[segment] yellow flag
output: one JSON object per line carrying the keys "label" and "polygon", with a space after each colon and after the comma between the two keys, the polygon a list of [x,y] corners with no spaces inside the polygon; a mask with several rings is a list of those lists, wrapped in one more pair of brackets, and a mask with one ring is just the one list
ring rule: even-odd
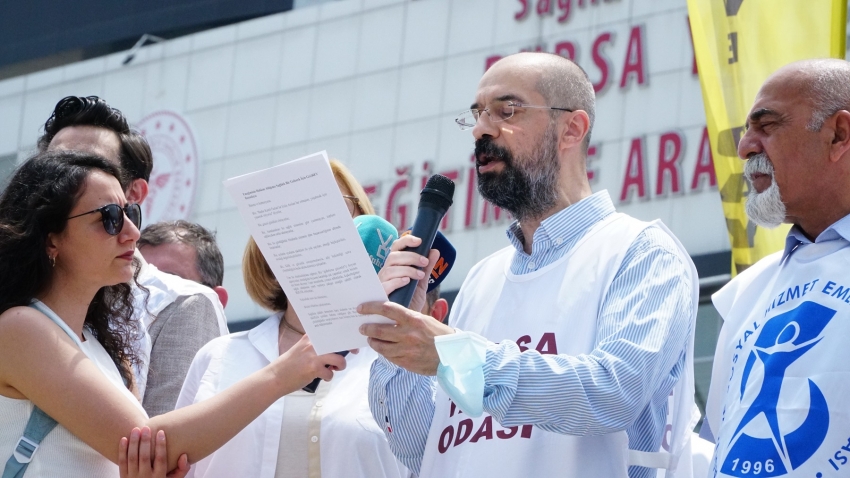
{"label": "yellow flag", "polygon": [[737,156],[737,143],[742,135],[746,117],[761,86],[768,76],[781,67],[794,61],[813,58],[844,58],[847,0],[688,0],[688,9],[715,168],[732,249],[732,275],[739,273],[763,257],[783,248],[789,226],[785,225],[772,230],[758,227],[747,219],[744,207],[748,186],[743,176],[743,162]]}

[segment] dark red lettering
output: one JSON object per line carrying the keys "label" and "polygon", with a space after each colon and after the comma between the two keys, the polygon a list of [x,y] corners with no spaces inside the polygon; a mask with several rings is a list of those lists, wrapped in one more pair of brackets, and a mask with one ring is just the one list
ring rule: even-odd
{"label": "dark red lettering", "polygon": [[404,229],[407,224],[407,204],[396,205],[397,201],[397,197],[400,193],[409,189],[409,180],[408,178],[410,167],[403,167],[401,168],[396,168],[396,173],[400,178],[392,187],[388,196],[385,217],[399,229]]}
{"label": "dark red lettering", "polygon": [[604,90],[608,83],[610,66],[607,59],[602,52],[602,48],[612,40],[612,34],[609,32],[604,32],[596,38],[592,46],[592,58],[594,63],[599,69],[601,74],[599,81],[593,84],[594,90],[598,93]]}
{"label": "dark red lettering", "polygon": [[596,178],[598,171],[595,169],[590,167],[591,162],[595,161],[595,160],[599,154],[599,146],[595,145],[590,145],[588,149],[586,161],[588,167],[587,172],[588,181],[593,183]]}
{"label": "dark red lettering", "polygon": [[[668,132],[660,136],[657,178],[656,185],[656,195],[660,195],[670,192],[675,194],[681,192],[680,165],[683,140],[682,136],[676,132]],[[664,181],[669,178],[669,191],[667,189],[668,181]]]}
{"label": "dark red lettering", "polygon": [[529,335],[524,335],[517,340],[517,345],[521,352],[524,352],[528,350],[528,347],[524,346],[530,344],[532,339]]}
{"label": "dark red lettering", "polygon": [[440,439],[438,445],[438,449],[439,453],[444,454],[448,449],[451,445],[454,433],[454,429],[452,425],[446,427],[441,434]]}
{"label": "dark red lettering", "polygon": [[558,0],[558,7],[561,12],[557,19],[559,23],[563,23],[567,21],[570,17],[571,13],[572,0]]}
{"label": "dark red lettering", "polygon": [[686,16],[686,21],[688,24],[689,36],[690,42],[692,49],[692,69],[691,71],[692,75],[698,75],[698,69],[697,62],[694,45],[693,41],[692,28],[689,20],[689,16]]}
{"label": "dark red lettering", "polygon": [[645,83],[645,71],[643,59],[643,27],[639,25],[632,28],[630,35],[625,57],[623,71],[620,84],[620,88],[626,88],[630,76],[636,75],[637,79],[637,84],[641,85]]}
{"label": "dark red lettering", "polygon": [[703,189],[705,183],[702,179],[707,177],[709,187],[716,187],[717,183],[715,169],[713,163],[713,158],[709,138],[707,127],[704,128],[698,151],[698,155],[691,184],[691,190]]}
{"label": "dark red lettering", "polygon": [[479,439],[484,438],[485,440],[489,440],[493,439],[492,422],[492,416],[487,415],[484,420],[481,426],[469,442],[473,443],[477,442]]}
{"label": "dark red lettering", "polygon": [[645,168],[644,164],[643,143],[643,139],[639,137],[632,140],[625,176],[620,197],[620,201],[631,201],[631,190],[636,189],[638,198],[642,199],[646,197],[646,177],[644,173]]}
{"label": "dark red lettering", "polygon": [[556,44],[555,47],[555,53],[568,59],[575,62],[576,60],[576,48],[574,43],[569,41],[564,41]]}
{"label": "dark red lettering", "polygon": [[[451,207],[446,213],[443,218],[441,223],[440,230],[445,231],[449,231],[451,224],[452,212]],[[460,170],[451,170],[442,172],[440,174],[455,182],[457,182],[460,175]]]}
{"label": "dark red lettering", "polygon": [[459,413],[462,413],[462,411],[458,409],[456,404],[452,401],[450,399],[450,415],[448,416],[452,417],[454,416],[456,411]]}
{"label": "dark red lettering", "polygon": [[517,12],[516,12],[514,16],[515,20],[520,20],[524,18],[528,14],[530,10],[529,7],[528,0],[518,0],[521,5],[521,10]]}
{"label": "dark red lettering", "polygon": [[521,428],[521,435],[519,435],[523,438],[531,438],[531,436],[533,425],[523,425]]}
{"label": "dark red lettering", "polygon": [[555,338],[555,334],[550,332],[551,333],[544,333],[540,341],[536,347],[536,351],[542,354],[550,354],[557,355],[557,347]]}
{"label": "dark red lettering", "polygon": [[424,189],[427,183],[427,182],[431,175],[432,165],[429,161],[425,161],[422,168],[423,170],[423,174],[421,180],[421,189]]}
{"label": "dark red lettering", "polygon": [[511,438],[517,434],[519,427],[511,427],[506,429],[500,430],[496,432],[496,436],[501,439],[507,439]]}
{"label": "dark red lettering", "polygon": [[[487,225],[491,223],[497,223],[501,220],[502,216],[502,211],[499,207],[494,205],[488,201],[485,200],[482,208],[481,221],[481,225]],[[490,217],[490,212],[492,209],[492,220]]]}
{"label": "dark red lettering", "polygon": [[548,15],[552,13],[552,5],[551,0],[538,0],[537,9],[537,14],[541,16]]}
{"label": "dark red lettering", "polygon": [[498,55],[492,55],[494,56],[487,57],[485,60],[485,72],[494,64],[502,58],[502,56]]}
{"label": "dark red lettering", "polygon": [[454,441],[454,445],[455,447],[461,444],[467,440],[472,432],[473,427],[473,423],[472,419],[466,418],[468,419],[461,420],[458,424],[458,429],[456,437]]}

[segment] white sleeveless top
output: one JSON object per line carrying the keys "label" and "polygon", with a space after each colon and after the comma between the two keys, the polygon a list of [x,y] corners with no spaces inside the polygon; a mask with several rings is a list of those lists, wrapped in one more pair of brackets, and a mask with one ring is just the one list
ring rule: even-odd
{"label": "white sleeveless top", "polygon": [[[470,273],[464,285],[475,284],[475,289],[462,289],[456,300],[450,322],[450,326],[479,334],[493,342],[505,340],[536,343],[544,337],[549,337],[550,353],[577,355],[590,353],[595,346],[598,309],[631,243],[649,225],[621,214],[612,214],[593,228],[569,254],[550,265],[532,273],[517,276],[509,271],[514,248],[508,247],[479,263]],[[627,434],[623,431],[595,436],[573,436],[545,431],[531,425],[504,428],[486,412],[480,417],[473,418],[461,413],[440,386],[436,394],[436,407],[426,446],[420,477],[485,478],[503,476],[548,476],[626,478],[630,459]],[[689,414],[693,405],[692,373],[688,372],[690,394],[682,387],[680,408]],[[689,423],[688,419],[680,421],[673,439],[678,456]]]}
{"label": "white sleeveless top", "polygon": [[706,415],[717,444],[709,477],[850,477],[850,365],[850,348],[847,343],[850,328],[850,244],[841,240],[801,245],[783,262],[781,251],[763,259],[739,275],[711,298],[724,320],[716,351]]}
{"label": "white sleeveless top", "polygon": [[[36,452],[23,478],[114,478],[119,476],[118,467],[113,463],[78,438],[59,423],[45,438]],[[31,401],[24,399],[16,399],[0,396],[0,468],[11,456],[24,430],[34,406]],[[117,367],[103,347],[85,328],[82,332],[86,342],[75,341],[88,358],[93,361],[109,380],[113,384],[144,413],[140,403],[124,385]],[[67,325],[42,303],[38,301],[32,305],[52,320],[64,330],[70,331]],[[72,331],[69,335],[75,337]]]}

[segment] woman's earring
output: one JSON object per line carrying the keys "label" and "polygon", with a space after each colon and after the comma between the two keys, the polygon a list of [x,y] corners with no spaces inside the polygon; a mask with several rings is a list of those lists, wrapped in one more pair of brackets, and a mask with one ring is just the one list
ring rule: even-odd
{"label": "woman's earring", "polygon": [[55,268],[56,261],[56,257],[54,256],[48,256],[52,267]]}

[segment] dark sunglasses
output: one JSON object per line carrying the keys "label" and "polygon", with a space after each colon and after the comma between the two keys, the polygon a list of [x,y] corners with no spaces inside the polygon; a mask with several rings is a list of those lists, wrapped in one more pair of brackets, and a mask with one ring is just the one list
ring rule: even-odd
{"label": "dark sunglasses", "polygon": [[139,229],[141,229],[142,215],[140,204],[128,204],[122,208],[122,207],[116,204],[108,204],[97,209],[73,216],[68,218],[68,220],[97,212],[101,212],[103,226],[106,232],[111,235],[118,235],[123,228],[125,215]]}

